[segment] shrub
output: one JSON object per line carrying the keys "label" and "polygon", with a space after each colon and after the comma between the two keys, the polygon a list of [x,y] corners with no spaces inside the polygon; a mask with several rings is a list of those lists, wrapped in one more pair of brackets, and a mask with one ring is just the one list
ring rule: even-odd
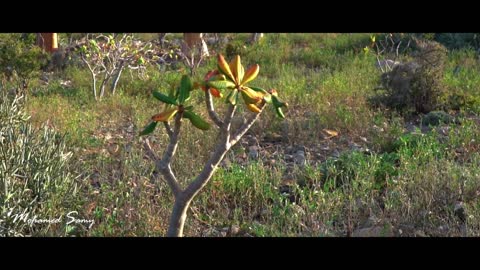
{"label": "shrub", "polygon": [[442,111],[432,111],[425,115],[422,119],[422,124],[425,126],[435,126],[443,123],[444,124],[457,123],[458,121],[452,116]]}
{"label": "shrub", "polygon": [[442,44],[446,47],[450,49],[473,48],[480,48],[480,33],[440,33],[435,35],[434,40],[435,40]]}
{"label": "shrub", "polygon": [[[136,70],[140,73],[144,73],[146,61],[144,57],[151,46],[150,42],[144,44],[133,39],[133,34],[123,34],[119,35],[111,34],[109,35],[98,35],[91,38],[87,36],[86,42],[78,48],[78,52],[82,61],[86,66],[90,72],[92,80],[91,82],[93,93],[95,100],[101,100],[105,94],[105,89],[110,82],[111,95],[114,95],[121,75],[124,69]],[[97,93],[97,79],[100,82],[99,93]]]}
{"label": "shrub", "polygon": [[[58,230],[64,229],[61,223],[55,224],[29,223],[25,221],[36,217],[40,219],[61,218],[63,210],[74,211],[72,200],[73,200],[77,189],[74,176],[68,172],[71,153],[67,151],[63,138],[46,126],[40,130],[36,130],[27,122],[28,117],[21,108],[21,98],[17,97],[13,100],[3,97],[0,103],[0,236],[49,235],[58,235]],[[25,214],[25,220],[20,215]]]}
{"label": "shrub", "polygon": [[443,83],[444,67],[447,56],[447,51],[445,47],[438,43],[433,41],[417,41],[417,45],[420,49],[414,54],[415,60],[404,64],[398,64],[389,72],[382,74],[381,80],[383,92],[379,93],[370,100],[375,106],[380,104],[402,111],[413,111],[417,113],[427,113],[438,108],[442,105],[440,101],[445,92]]}
{"label": "shrub", "polygon": [[48,54],[44,53],[42,49],[25,40],[22,41],[20,34],[5,34],[0,36],[0,71],[3,78],[3,82],[8,81],[14,81],[18,90],[23,92],[27,90],[30,82],[33,78],[39,74],[41,67],[45,66],[49,58]]}

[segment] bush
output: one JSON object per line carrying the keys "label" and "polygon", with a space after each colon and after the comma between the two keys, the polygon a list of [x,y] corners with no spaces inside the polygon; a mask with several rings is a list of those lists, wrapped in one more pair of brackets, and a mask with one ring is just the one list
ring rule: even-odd
{"label": "bush", "polygon": [[69,161],[72,153],[67,151],[63,137],[45,126],[40,130],[36,130],[27,122],[28,117],[21,108],[21,98],[17,97],[13,100],[3,97],[0,104],[0,236],[49,235],[59,235],[59,230],[65,230],[64,224],[32,223],[16,220],[17,215],[26,214],[28,219],[36,218],[41,219],[49,219],[58,218],[70,211],[75,211],[73,201],[77,188],[75,179],[69,171]]}
{"label": "bush", "polygon": [[34,77],[39,75],[41,68],[45,66],[48,61],[49,55],[42,51],[42,49],[27,40],[29,39],[22,39],[20,34],[4,34],[0,36],[0,72],[2,75],[4,81],[15,81],[17,90],[23,91],[27,90],[30,82]]}
{"label": "bush", "polygon": [[417,45],[420,49],[414,54],[415,59],[408,63],[396,65],[390,72],[382,74],[381,80],[383,92],[379,93],[370,100],[375,105],[382,105],[402,111],[413,111],[417,113],[427,113],[438,108],[442,105],[440,101],[445,92],[445,88],[443,84],[444,68],[447,57],[447,51],[445,47],[438,43],[433,41],[418,41]]}
{"label": "bush", "polygon": [[422,124],[425,126],[436,126],[441,124],[445,124],[456,123],[459,121],[453,117],[445,112],[441,111],[432,111],[425,115],[422,119]]}
{"label": "bush", "polygon": [[246,58],[247,52],[248,54],[248,49],[244,42],[240,41],[232,41],[226,45],[226,50],[225,48],[227,58],[232,58],[236,55],[244,55]]}
{"label": "bush", "polygon": [[434,40],[435,40],[442,44],[446,47],[450,49],[472,48],[475,49],[480,48],[480,33],[440,33],[435,35]]}

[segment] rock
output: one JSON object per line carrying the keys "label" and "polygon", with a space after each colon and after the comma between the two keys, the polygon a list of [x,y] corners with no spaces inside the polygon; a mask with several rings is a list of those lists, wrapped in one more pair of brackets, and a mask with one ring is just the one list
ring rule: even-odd
{"label": "rock", "polygon": [[231,166],[231,162],[229,158],[228,157],[224,157],[224,158],[220,164],[220,166],[224,169],[229,169]]}
{"label": "rock", "polygon": [[351,143],[350,144],[350,149],[354,151],[361,151],[362,149],[362,147],[358,144],[354,142],[353,142]]}
{"label": "rock", "polygon": [[274,166],[276,164],[276,160],[274,159],[270,159],[267,161],[267,165]]}
{"label": "rock", "polygon": [[305,153],[306,151],[306,147],[304,145],[300,145],[296,147],[295,151],[298,152],[300,151]]}
{"label": "rock", "polygon": [[132,150],[132,145],[131,143],[127,143],[124,147],[124,152],[128,154],[130,154]]}
{"label": "rock", "polygon": [[134,125],[135,124],[131,123],[127,126],[126,131],[128,133],[134,133]]}
{"label": "rock", "polygon": [[111,155],[116,157],[117,156],[120,154],[120,149],[119,145],[114,143],[115,144],[108,144],[107,146],[107,150],[109,153]]}
{"label": "rock", "polygon": [[208,37],[210,38],[206,38],[205,40],[208,46],[212,46],[216,44],[217,43],[217,39],[213,37]]}
{"label": "rock", "polygon": [[394,236],[391,225],[385,225],[383,226],[376,226],[358,229],[356,230],[352,233],[352,237],[392,237]]}
{"label": "rock", "polygon": [[252,146],[256,146],[258,145],[258,141],[256,137],[252,135],[246,135],[244,138],[244,139],[247,143],[247,145]]}
{"label": "rock", "polygon": [[384,132],[385,131],[383,127],[380,127],[376,125],[373,125],[373,129],[377,132]]}
{"label": "rock", "polygon": [[49,82],[49,78],[48,74],[44,74],[46,73],[42,74],[40,80],[41,80],[48,83]]}
{"label": "rock", "polygon": [[280,134],[274,133],[269,133],[262,139],[266,142],[276,143],[281,142],[283,138]]}
{"label": "rock", "polygon": [[324,146],[320,146],[320,150],[323,151],[329,151],[330,149],[330,147],[326,145]]}
{"label": "rock", "polygon": [[108,141],[113,138],[112,134],[109,132],[108,132],[104,135],[104,139],[107,141]]}
{"label": "rock", "polygon": [[302,167],[306,165],[306,161],[305,152],[304,152],[300,150],[298,151],[297,151],[293,157],[294,161],[294,163],[298,166]]}
{"label": "rock", "polygon": [[295,179],[287,177],[282,180],[282,184],[279,186],[279,190],[280,194],[286,197],[290,202],[291,203],[298,203],[300,199],[299,194],[295,194],[294,189],[295,191],[295,187],[294,187],[297,183]]}
{"label": "rock", "polygon": [[420,230],[416,230],[414,234],[415,237],[427,237],[427,236],[424,231]]}
{"label": "rock", "polygon": [[230,228],[229,235],[232,236],[238,235],[240,231],[240,227],[237,225],[232,225]]}
{"label": "rock", "polygon": [[449,226],[447,225],[442,225],[438,227],[438,231],[443,235],[447,235],[447,234],[449,230]]}
{"label": "rock", "polygon": [[399,235],[404,236],[408,236],[406,237],[413,236],[415,231],[415,227],[413,225],[407,224],[401,224],[399,225],[398,226],[398,231]]}
{"label": "rock", "polygon": [[416,123],[409,122],[405,125],[405,129],[406,129],[408,133],[414,133],[420,130],[420,128],[416,125],[414,124]]}
{"label": "rock", "polygon": [[466,215],[464,206],[463,202],[459,201],[461,202],[457,202],[454,207],[454,213],[457,218],[459,218],[462,223],[464,223],[466,220]]}
{"label": "rock", "polygon": [[230,231],[230,227],[224,227],[220,229],[219,232],[220,236],[222,237],[226,237],[229,231]]}
{"label": "rock", "polygon": [[363,225],[364,229],[365,228],[373,227],[378,224],[380,220],[376,217],[372,215],[373,216],[371,216],[367,219]]}
{"label": "rock", "polygon": [[293,205],[291,207],[295,215],[301,216],[305,215],[306,212],[305,211],[302,207],[297,204],[293,203]]}
{"label": "rock", "polygon": [[60,84],[62,87],[66,87],[67,88],[72,86],[72,81],[70,80],[65,80],[67,81],[61,80],[60,79]]}
{"label": "rock", "polygon": [[258,147],[256,146],[250,146],[249,149],[248,157],[251,159],[255,160],[259,158],[259,156]]}

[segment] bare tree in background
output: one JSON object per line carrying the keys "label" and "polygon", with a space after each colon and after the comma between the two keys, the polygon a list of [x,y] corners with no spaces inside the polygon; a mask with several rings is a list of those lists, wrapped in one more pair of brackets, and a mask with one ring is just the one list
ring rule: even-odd
{"label": "bare tree in background", "polygon": [[182,49],[181,51],[183,59],[190,70],[190,75],[193,75],[198,67],[200,65],[204,58],[210,56],[207,45],[203,38],[203,33],[184,33],[184,41],[182,44]]}

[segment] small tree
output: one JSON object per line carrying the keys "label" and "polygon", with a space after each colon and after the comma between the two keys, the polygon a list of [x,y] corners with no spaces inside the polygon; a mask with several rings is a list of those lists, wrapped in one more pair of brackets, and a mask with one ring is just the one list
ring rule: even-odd
{"label": "small tree", "polygon": [[[145,60],[143,56],[148,50],[151,45],[150,43],[142,44],[134,40],[132,34],[115,35],[99,35],[93,38],[87,38],[87,42],[80,47],[80,56],[83,62],[87,67],[90,72],[92,79],[92,89],[95,100],[103,98],[106,86],[111,80],[111,93],[115,94],[117,85],[122,72],[126,67],[132,70],[141,70],[145,68]],[[97,95],[97,76],[102,75],[99,92]]]}
{"label": "small tree", "polygon": [[186,65],[190,70],[190,76],[194,75],[196,70],[200,65],[204,59],[210,55],[208,49],[207,45],[203,38],[203,33],[184,33],[184,40],[182,44],[182,50],[179,52]]}
{"label": "small tree", "polygon": [[[155,160],[156,168],[154,174],[160,172],[171,189],[175,198],[174,204],[170,220],[167,236],[183,236],[183,230],[188,208],[193,199],[206,185],[213,175],[227,152],[233,147],[258,119],[266,104],[271,103],[279,117],[284,118],[282,110],[287,104],[279,100],[275,88],[268,91],[258,87],[246,86],[249,82],[255,79],[259,72],[259,65],[257,64],[251,67],[245,72],[238,54],[230,64],[226,62],[223,56],[218,54],[218,70],[208,72],[203,82],[193,84],[188,76],[184,75],[181,79],[180,86],[173,90],[167,95],[154,91],[153,96],[167,105],[162,113],[154,115],[151,122],[139,135],[145,135],[153,132],[159,122],[163,122],[164,126],[169,137],[169,143],[161,158],[154,152],[149,143],[148,139],[145,140],[145,147]],[[219,134],[212,153],[199,175],[183,189],[171,168],[172,159],[176,152],[182,125],[182,119],[186,118],[196,127],[202,130],[210,129],[210,124],[193,112],[194,106],[187,106],[191,96],[191,91],[199,87],[205,91],[205,103],[209,116],[218,128]],[[246,106],[253,113],[239,128],[232,128],[232,122],[238,105],[238,101],[240,94]],[[222,91],[230,91],[226,99],[228,106],[223,119],[215,112],[212,100],[212,96],[219,98],[223,97]],[[173,128],[168,123],[174,121]]]}

